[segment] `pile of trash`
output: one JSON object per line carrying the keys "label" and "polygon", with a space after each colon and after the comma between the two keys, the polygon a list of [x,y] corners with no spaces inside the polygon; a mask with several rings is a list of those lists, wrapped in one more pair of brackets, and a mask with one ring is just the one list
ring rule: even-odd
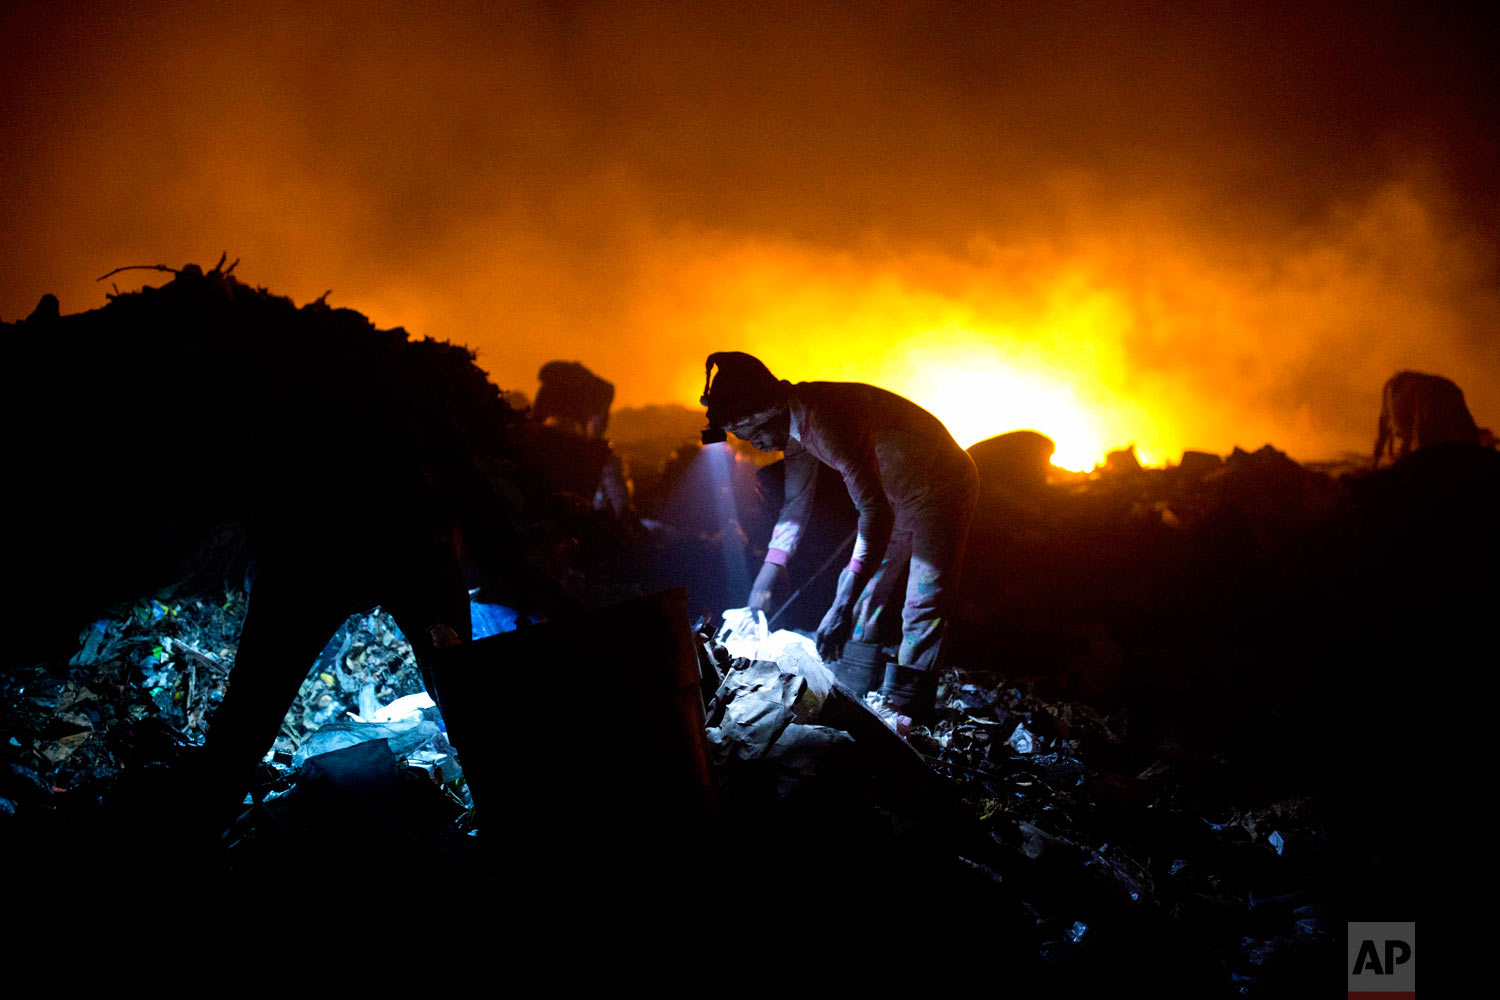
{"label": "pile of trash", "polygon": [[202,743],[206,718],[223,698],[245,607],[244,595],[229,591],[220,603],[198,599],[180,602],[144,601],[124,606],[88,625],[72,658],[0,671],[0,731],[7,778],[0,792],[0,809],[13,812],[20,803],[33,803],[87,784],[109,782],[129,760],[160,751],[162,742]]}
{"label": "pile of trash", "polygon": [[[1334,885],[1322,872],[1325,834],[1308,798],[1260,801],[1231,761],[1182,748],[1133,746],[1126,715],[1107,717],[1080,701],[1049,701],[994,674],[949,669],[941,679],[938,720],[901,741],[818,661],[807,637],[791,631],[766,634],[746,612],[732,612],[709,649],[728,668],[709,706],[708,737],[731,833],[723,861],[750,884],[762,879],[839,903],[801,916],[805,929],[829,939],[885,927],[892,899],[907,899],[948,945],[971,941],[1010,956],[1013,978],[1044,994],[1062,993],[1112,977],[1215,995],[1272,995],[1338,961],[1343,938]],[[805,844],[783,871],[765,844]]]}
{"label": "pile of trash", "polygon": [[283,737],[299,754],[309,736],[328,724],[353,719],[371,721],[389,710],[391,704],[424,692],[421,672],[410,646],[392,618],[377,607],[367,613],[351,616],[322,650],[303,683],[283,725]]}
{"label": "pile of trash", "polygon": [[[1278,995],[1339,962],[1342,924],[1399,854],[1367,855],[1329,794],[1345,735],[1342,718],[1317,701],[1319,731],[1304,729],[1295,714],[1256,714],[1170,689],[1171,678],[1212,675],[1196,635],[1091,630],[1087,644],[1040,677],[1002,671],[1000,655],[965,646],[941,678],[937,719],[901,740],[819,661],[811,638],[740,610],[726,614],[724,628],[699,630],[706,741],[720,817],[707,850],[740,918],[786,919],[823,940],[870,938],[889,926],[891,908],[919,915],[954,955],[980,948],[1034,994],[1064,995],[1108,982],[1151,982],[1196,995]],[[356,856],[365,869],[408,864],[414,856],[464,874],[454,884],[485,885],[494,872],[476,856],[475,816],[440,716],[419,691],[419,674],[393,622],[379,613],[350,620],[315,662],[244,811],[226,839],[223,864],[251,882],[296,866],[314,844],[364,844]],[[192,743],[223,684],[215,665],[231,661],[243,598],[138,604],[89,626],[72,661],[6,673],[7,800],[12,811],[49,808],[142,755],[121,752],[131,732],[141,745],[175,734]],[[549,745],[526,776],[576,804],[578,844],[604,845],[617,836],[626,812],[592,815],[587,803],[617,769],[589,769],[589,718],[600,706],[585,686],[569,699],[567,746]],[[1409,818],[1393,815],[1385,832],[1398,841],[1427,820],[1413,796]],[[476,630],[514,626],[516,613],[475,605]],[[1148,666],[1158,687],[1133,692],[1124,680],[1130,660]],[[1223,656],[1256,671],[1271,661],[1249,645]],[[597,662],[608,665],[610,633],[603,632]]]}
{"label": "pile of trash", "polygon": [[837,697],[833,674],[820,660],[813,642],[805,636],[788,630],[769,631],[764,613],[743,608],[727,610],[714,640],[733,664],[706,707],[709,745],[716,760],[756,760],[772,755],[784,739],[795,744],[815,728],[830,697]]}
{"label": "pile of trash", "polygon": [[1043,955],[1058,976],[1071,976],[1107,951],[1147,965],[1167,957],[1158,950],[1170,944],[1179,973],[1193,969],[1227,993],[1268,996],[1337,961],[1342,945],[1338,887],[1322,868],[1328,858],[1326,835],[1314,802],[1306,795],[1284,798],[1248,779],[1243,761],[1178,745],[1139,745],[1132,739],[1128,711],[1106,717],[1084,702],[1041,699],[1028,684],[1013,684],[994,674],[953,670],[939,688],[940,720],[913,739],[931,765],[952,784],[990,837],[1011,857],[1006,865],[1037,917]]}
{"label": "pile of trash", "polygon": [[[246,602],[244,594],[231,589],[220,603],[200,599],[138,602],[90,623],[73,657],[0,672],[5,704],[0,719],[0,740],[4,740],[5,784],[0,789],[0,811],[12,816],[22,807],[51,808],[58,796],[85,787],[89,796],[106,795],[123,768],[169,757],[175,748],[201,746],[213,713],[226,691]],[[411,647],[389,615],[376,608],[349,618],[317,657],[284,719],[280,733],[267,754],[256,799],[282,792],[294,785],[299,770],[313,758],[367,742],[382,741],[398,768],[418,773],[440,786],[464,810],[472,804],[438,710],[425,690]],[[477,623],[496,632],[514,626],[516,615],[496,606],[475,604]]]}
{"label": "pile of trash", "polygon": [[[0,809],[54,809],[56,797],[80,788],[96,800],[127,764],[159,762],[200,744],[226,689],[252,576],[317,577],[329,597],[350,606],[430,590],[459,554],[451,520],[461,521],[465,568],[486,595],[542,613],[633,592],[612,567],[629,556],[614,523],[555,491],[517,442],[524,422],[464,347],[376,327],[366,316],[319,300],[302,306],[239,281],[223,259],[212,268],[156,266],[171,281],[111,295],[103,309],[65,315],[50,295],[25,322],[3,324],[19,359],[3,403],[11,416],[10,457],[37,488],[23,491],[7,545],[7,608],[27,626],[7,646],[0,675],[7,782],[0,790]],[[378,614],[348,622],[318,658],[291,704],[267,767],[298,765],[342,728],[397,725],[381,713],[422,690],[417,664],[389,618]],[[384,734],[418,770],[463,789],[451,752],[427,740],[439,720],[424,717],[420,745]],[[100,425],[139,418],[152,434],[99,434]],[[143,383],[169,388],[170,408],[139,393]],[[336,487],[354,470],[373,488],[355,493]]]}

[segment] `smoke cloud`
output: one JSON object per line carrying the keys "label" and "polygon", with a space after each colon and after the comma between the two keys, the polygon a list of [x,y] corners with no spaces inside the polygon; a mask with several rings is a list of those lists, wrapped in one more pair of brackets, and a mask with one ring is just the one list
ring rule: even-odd
{"label": "smoke cloud", "polygon": [[953,4],[934,1],[860,9],[802,3],[781,5],[234,3],[161,5],[15,4],[0,15],[7,46],[0,159],[0,319],[20,319],[49,290],[72,312],[103,304],[98,274],[127,263],[210,263],[227,249],[244,279],[306,301],[321,295],[413,332],[468,343],[500,386],[530,391],[546,359],[579,359],[617,384],[617,405],[696,401],[710,350],[751,349],[783,377],[883,383],[934,409],[964,442],[1027,426],[1054,435],[1064,464],[1088,466],[1107,449],[1135,442],[1144,460],[1271,442],[1306,460],[1370,447],[1382,380],[1401,367],[1441,372],[1460,382],[1480,423],[1500,423],[1496,44],[1478,17],[1428,4],[1227,5],[1191,12],[1174,5]]}

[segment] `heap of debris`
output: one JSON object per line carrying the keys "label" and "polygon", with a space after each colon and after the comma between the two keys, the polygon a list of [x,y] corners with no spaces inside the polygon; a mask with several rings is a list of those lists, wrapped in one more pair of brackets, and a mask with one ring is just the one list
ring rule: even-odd
{"label": "heap of debris", "polygon": [[[118,779],[167,763],[185,774],[225,692],[248,602],[251,616],[268,565],[306,588],[291,612],[322,590],[353,611],[391,592],[421,601],[445,570],[434,558],[462,558],[481,598],[545,612],[609,602],[638,589],[611,569],[630,554],[618,527],[575,498],[557,493],[519,442],[524,421],[462,347],[375,328],[363,315],[319,301],[303,306],[240,283],[222,261],[214,269],[174,268],[168,284],[113,296],[103,310],[64,316],[49,299],[26,321],[3,326],[14,356],[4,382],[8,461],[28,475],[4,539],[7,611],[20,623],[4,652],[2,834],[59,851],[70,841],[46,833],[60,823],[82,830],[97,822],[87,811],[115,798]],[[297,692],[254,797],[283,794],[314,752],[373,742],[371,727],[380,727],[393,771],[425,781],[443,812],[468,807],[466,790],[436,708],[413,706],[400,718],[384,718],[422,689],[414,652],[387,616],[362,615],[334,635]],[[213,792],[173,778],[181,802]],[[155,791],[135,789],[136,811],[148,811]]]}
{"label": "heap of debris", "polygon": [[[633,683],[635,667],[680,655],[669,630],[644,637],[614,601],[713,576],[691,606],[724,597],[726,558],[752,561],[777,504],[776,470],[732,461],[718,470],[735,515],[717,521],[671,501],[715,473],[691,446],[662,468],[644,523],[599,515],[586,497],[552,492],[516,442],[518,420],[460,347],[421,345],[318,302],[301,310],[216,271],[185,271],[158,294],[198,303],[226,295],[258,314],[332,330],[327,341],[270,343],[271,357],[302,359],[301,388],[352,408],[343,429],[371,424],[397,452],[438,453],[500,518],[514,544],[480,584],[480,597],[523,596],[557,620],[513,637],[520,669],[486,675],[461,711],[483,718],[508,769],[501,823],[479,824],[442,715],[419,700],[422,670],[391,618],[373,611],[346,622],[309,669],[237,822],[195,860],[198,896],[281,890],[287,873],[336,855],[340,877],[366,887],[409,870],[458,897],[494,893],[496,871],[525,871],[545,847],[536,903],[566,882],[565,911],[661,817],[630,797],[644,777],[633,754],[664,732],[703,760],[714,808],[651,846],[712,898],[718,930],[795,928],[798,940],[870,948],[898,924],[918,927],[922,947],[902,959],[946,979],[998,977],[1032,995],[1066,995],[1126,981],[1197,996],[1283,995],[1338,967],[1347,919],[1420,916],[1460,943],[1486,925],[1432,887],[1459,883],[1485,862],[1488,824],[1481,821],[1486,695],[1467,684],[1489,643],[1500,557],[1500,455],[1463,442],[1420,448],[1382,471],[1304,467],[1270,446],[1145,470],[1125,452],[1091,475],[1050,479],[1039,434],[983,449],[984,494],[971,532],[960,615],[933,724],[899,740],[794,637],[735,659],[705,623],[696,637],[697,674],[667,678],[672,724],[618,740],[657,688]],[[237,649],[252,568],[242,533],[201,531],[189,560],[165,560],[113,606],[93,579],[71,582],[99,553],[26,541],[10,565],[32,568],[12,606],[35,611],[36,636],[19,634],[0,673],[0,832],[13,856],[58,861],[97,844],[63,835],[95,823],[117,786],[151,785],[154,762],[181,763],[210,727]],[[224,333],[184,327],[179,342],[106,344],[109,360],[184,390],[157,426],[88,470],[76,462],[101,426],[79,427],[73,451],[21,451],[100,507],[99,518],[150,518],[148,555],[171,552],[201,512],[179,488],[213,472],[243,432],[194,422],[234,377],[204,390],[161,359],[223,348]],[[344,446],[296,484],[371,531],[361,544],[378,553],[384,537],[359,506],[395,488],[378,450],[333,434]],[[66,323],[47,313],[6,331],[47,377],[12,389],[32,407],[65,385]],[[813,567],[838,548],[853,519],[835,479],[819,486],[820,519],[801,556]],[[38,861],[30,870],[42,897],[70,878],[92,892],[98,872]],[[814,582],[781,624],[812,628],[826,602]],[[162,829],[130,841],[128,858],[156,861],[172,837]],[[130,401],[96,371],[82,388]],[[81,514],[32,506],[51,525]],[[379,386],[380,415],[359,388]],[[654,606],[680,618],[680,597]]]}

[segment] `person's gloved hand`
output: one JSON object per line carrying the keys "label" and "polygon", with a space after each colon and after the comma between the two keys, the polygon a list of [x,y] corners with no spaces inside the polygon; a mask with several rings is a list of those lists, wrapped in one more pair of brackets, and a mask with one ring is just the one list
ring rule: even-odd
{"label": "person's gloved hand", "polygon": [[783,570],[782,566],[772,563],[763,563],[754,583],[746,606],[753,612],[770,613],[774,588]]}
{"label": "person's gloved hand", "polygon": [[819,657],[824,663],[832,663],[841,659],[844,647],[852,632],[853,619],[851,605],[836,600],[823,617],[816,634],[816,646]]}

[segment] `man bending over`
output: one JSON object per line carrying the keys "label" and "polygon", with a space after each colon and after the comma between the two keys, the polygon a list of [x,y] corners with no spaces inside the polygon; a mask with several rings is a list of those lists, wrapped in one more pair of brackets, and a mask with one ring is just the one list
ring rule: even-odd
{"label": "man bending over", "polygon": [[887,665],[879,690],[886,707],[921,724],[932,715],[943,638],[953,609],[968,529],[979,489],[975,465],[936,417],[900,395],[862,383],[818,382],[791,383],[777,379],[756,357],[738,352],[718,352],[707,357],[704,397],[710,430],[731,433],[761,450],[785,452],[785,500],[747,605],[754,610],[767,610],[773,589],[794,554],[810,514],[819,461],[840,472],[859,515],[853,557],[840,574],[836,595],[817,631],[817,649],[826,663],[841,659],[846,642],[880,643],[893,637],[894,607],[904,579],[904,603],[900,607],[900,645],[896,662]]}

